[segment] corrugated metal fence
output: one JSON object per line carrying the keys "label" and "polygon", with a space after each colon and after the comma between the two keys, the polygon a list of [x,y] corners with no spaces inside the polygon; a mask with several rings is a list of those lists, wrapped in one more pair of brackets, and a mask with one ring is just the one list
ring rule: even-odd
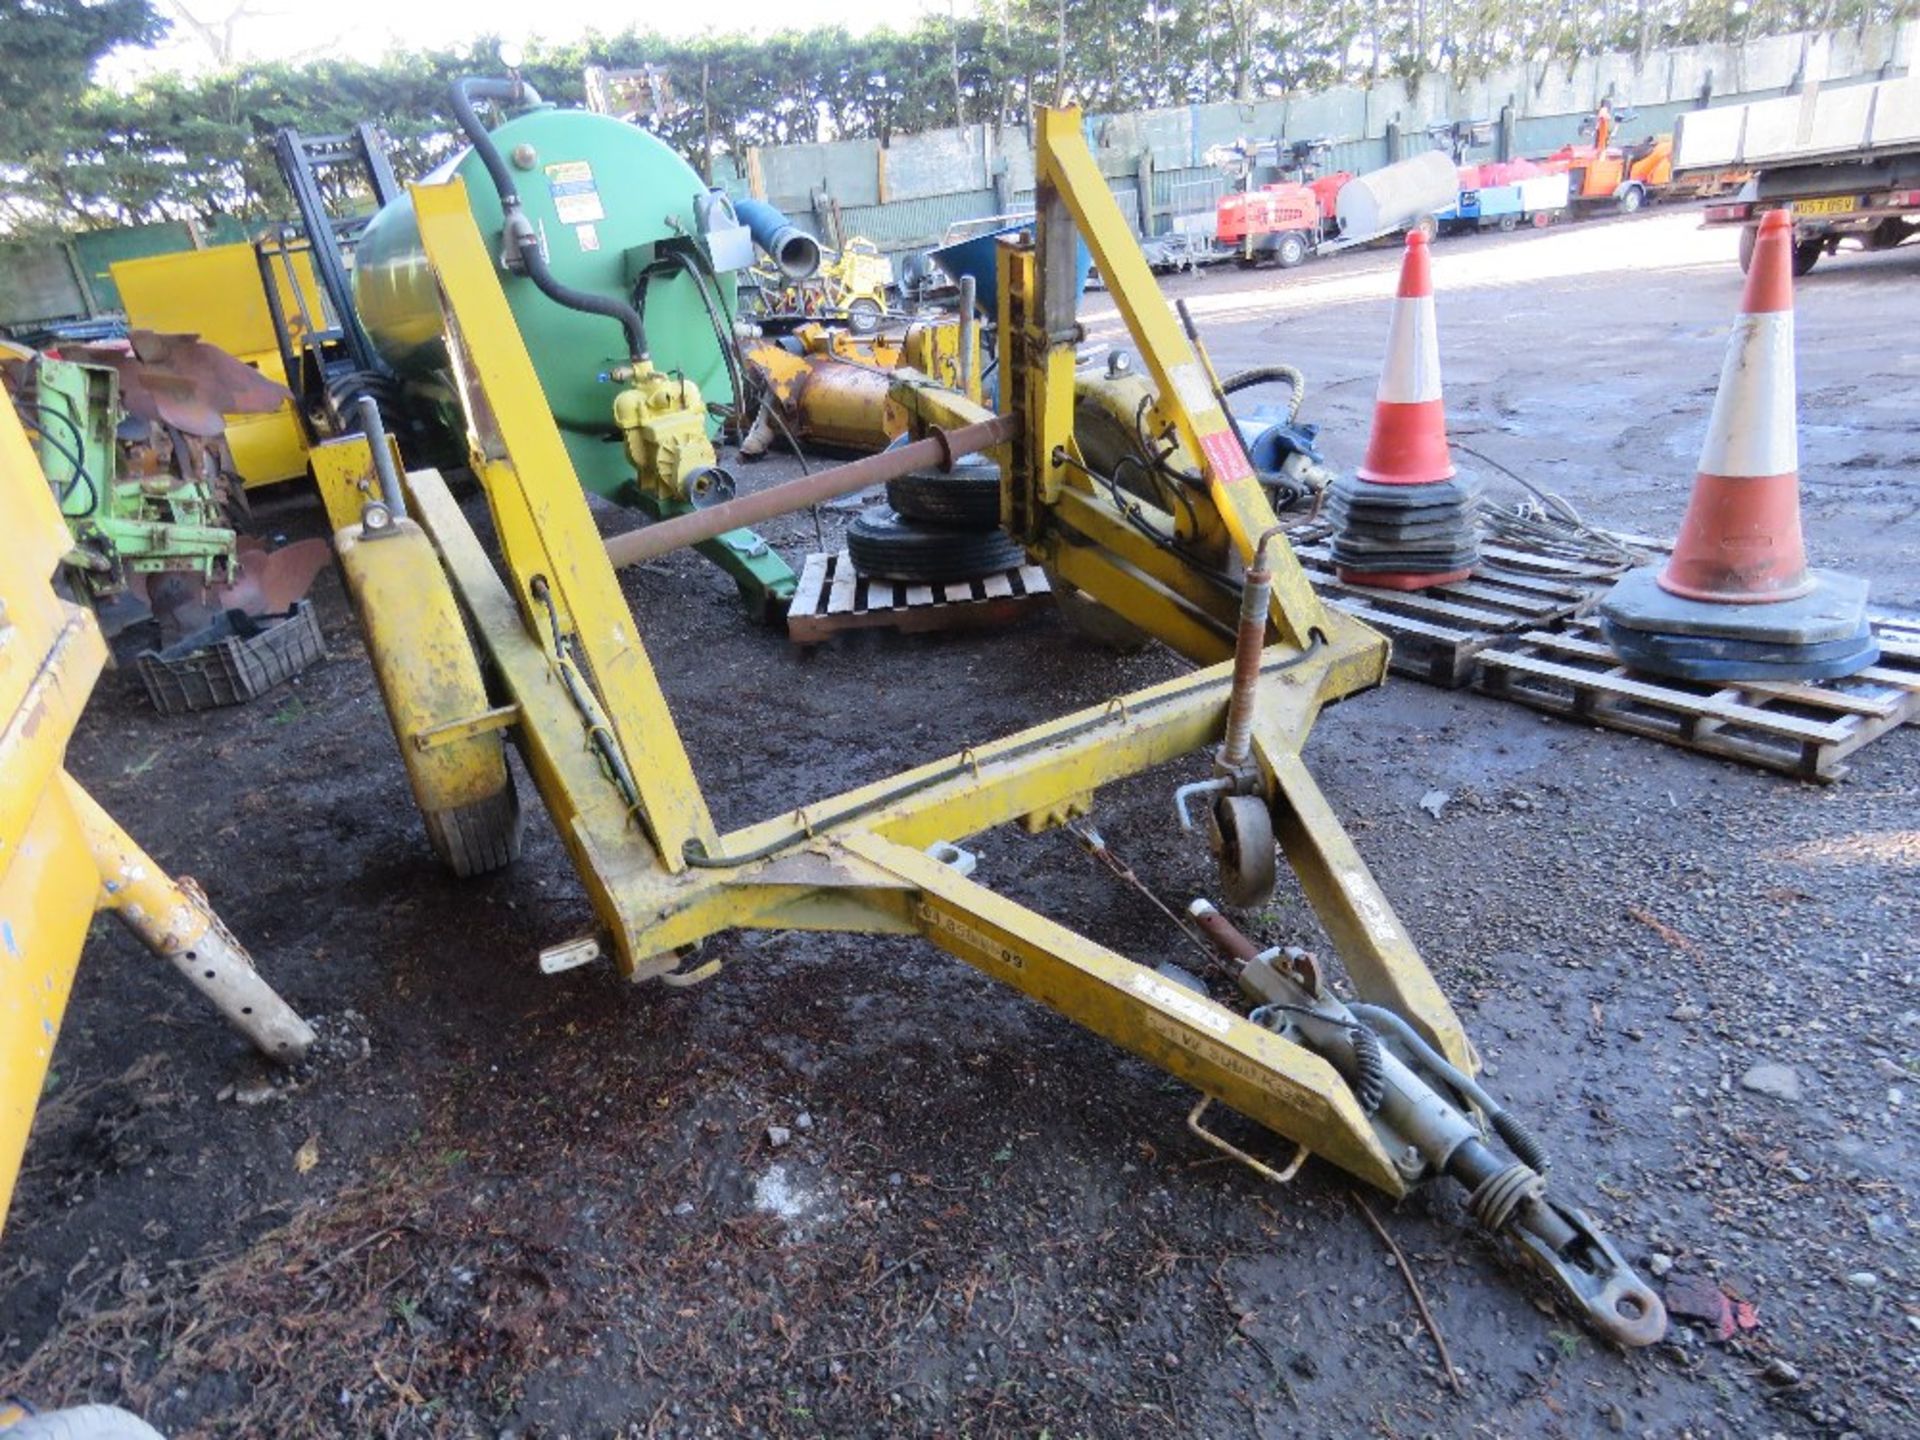
{"label": "corrugated metal fence", "polygon": [[[1881,77],[1906,70],[1912,26],[1760,38],[1735,45],[1683,47],[1646,55],[1590,55],[1573,64],[1524,65],[1458,85],[1439,75],[1269,99],[1086,117],[1086,135],[1125,215],[1146,233],[1209,228],[1216,203],[1232,181],[1206,159],[1211,148],[1246,141],[1324,139],[1330,143],[1325,169],[1364,172],[1431,147],[1427,127],[1465,119],[1509,122],[1512,155],[1538,155],[1574,140],[1602,99],[1638,110],[1622,138],[1635,139],[1669,131],[1678,115],[1703,103],[1731,103],[1783,93],[1812,81]],[[876,142],[840,141],[762,149],[721,161],[716,180],[736,195],[763,195],[828,242],[862,236],[891,252],[934,246],[953,223],[1032,208],[1034,183],[1030,138],[1025,128],[975,125]],[[115,260],[246,239],[245,227],[229,216],[212,221],[97,231],[38,246],[0,245],[0,326],[36,323],[114,311],[120,303],[107,267]],[[1139,188],[1149,175],[1152,193],[1143,211]],[[1493,157],[1492,146],[1469,158]]]}
{"label": "corrugated metal fence", "polygon": [[[1638,112],[1621,137],[1631,140],[1671,131],[1676,116],[1703,103],[1728,104],[1788,91],[1812,81],[1878,77],[1905,68],[1911,25],[1822,34],[1771,36],[1734,45],[1679,47],[1646,55],[1610,54],[1519,66],[1456,85],[1438,74],[1243,103],[1229,102],[1085,117],[1086,135],[1125,215],[1148,234],[1202,227],[1231,181],[1206,159],[1211,149],[1241,141],[1324,139],[1330,145],[1322,169],[1361,173],[1434,147],[1427,129],[1462,119],[1491,121],[1497,139],[1468,159],[1544,154],[1576,140],[1603,98]],[[728,188],[770,198],[827,241],[859,234],[889,251],[927,246],[953,221],[1032,208],[1032,147],[1022,126],[996,131],[977,125],[894,139],[886,148],[873,141],[768,148],[750,152]],[[1143,214],[1138,193],[1143,172],[1151,175],[1151,204]],[[1279,177],[1267,170],[1255,173],[1255,184]]]}

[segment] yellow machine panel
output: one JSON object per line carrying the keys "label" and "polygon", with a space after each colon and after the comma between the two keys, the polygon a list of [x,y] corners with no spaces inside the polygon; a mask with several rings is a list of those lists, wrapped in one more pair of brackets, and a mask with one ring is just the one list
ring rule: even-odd
{"label": "yellow machine panel", "polygon": [[[272,316],[266,300],[259,264],[252,245],[236,244],[114,263],[110,268],[123,299],[130,328],[161,332],[195,334],[273,379],[286,380]],[[308,438],[290,402],[274,415],[227,416],[227,436],[239,474],[249,489],[305,475]],[[307,253],[293,254],[291,276],[284,267],[275,269],[281,304],[297,339],[306,318],[323,316],[320,294]]]}
{"label": "yellow machine panel", "polygon": [[[132,327],[171,333],[191,333],[251,364],[278,366],[278,344],[254,248],[244,243],[115,262],[110,269]],[[288,317],[322,314],[320,293],[307,255],[297,254],[294,267],[302,294],[298,296],[284,270],[276,277]]]}

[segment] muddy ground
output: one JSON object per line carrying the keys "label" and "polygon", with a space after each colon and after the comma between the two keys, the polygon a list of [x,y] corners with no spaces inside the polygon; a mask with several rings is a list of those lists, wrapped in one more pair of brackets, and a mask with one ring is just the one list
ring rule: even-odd
{"label": "muddy ground", "polygon": [[[602,968],[540,978],[534,952],[589,928],[589,908],[534,797],[524,861],[490,881],[451,881],[428,854],[352,618],[332,574],[317,588],[331,659],[254,706],[171,722],[152,714],[128,668],[105,676],[73,745],[71,767],[168,866],[198,876],[274,983],[325,1031],[321,1056],[290,1081],[270,1079],[193,995],[105,921],[88,950],[0,1254],[0,1391],[131,1404],[174,1437],[883,1435],[1898,1436],[1920,1428],[1912,1111],[1920,1104],[1920,731],[1897,731],[1861,751],[1846,781],[1824,788],[1399,679],[1322,717],[1307,757],[1488,1060],[1488,1079],[1549,1142],[1557,1191],[1587,1207],[1637,1266],[1752,1306],[1725,1341],[1690,1323],[1636,1355],[1599,1343],[1469,1224],[1454,1193],[1369,1203],[1407,1253],[1466,1386],[1450,1394],[1400,1277],[1340,1175],[1317,1163],[1280,1190],[1217,1158],[1183,1129],[1188,1091],[917,942],[744,935],[713,944],[722,976],[689,992],[626,988]],[[1739,286],[1730,240],[1671,215],[1437,247],[1441,335],[1455,436],[1608,522],[1663,534],[1678,522]],[[741,822],[1177,672],[1171,656],[1090,654],[1052,613],[995,636],[852,635],[808,655],[746,623],[718,574],[684,557],[631,574],[626,585],[720,824]],[[1818,561],[1871,575],[1880,605],[1920,609],[1920,348],[1912,338],[1920,249],[1825,262],[1799,289],[1806,525]],[[1393,282],[1393,256],[1357,255],[1292,272],[1179,278],[1224,365],[1299,363],[1335,463],[1358,460]],[[1065,838],[1001,830],[978,841],[990,883],[1143,961],[1181,961],[1182,936]],[[1169,824],[1171,786],[1203,772],[1196,761],[1112,789],[1096,818],[1117,851],[1171,902],[1206,891],[1210,866]],[[1268,941],[1321,944],[1295,889],[1248,922]],[[292,538],[321,530],[317,508],[297,497],[264,504],[263,524]],[[1786,1099],[1742,1083],[1763,1062],[1792,1068]],[[772,532],[795,554],[812,538],[799,521]],[[1113,329],[1099,294],[1087,307],[1096,339]]]}

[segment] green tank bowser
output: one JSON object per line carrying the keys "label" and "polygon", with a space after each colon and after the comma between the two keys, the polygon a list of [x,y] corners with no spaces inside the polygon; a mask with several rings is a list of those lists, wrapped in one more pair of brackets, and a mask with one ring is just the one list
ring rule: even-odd
{"label": "green tank bowser", "polygon": [[[518,80],[465,80],[454,86],[454,110],[475,144],[426,177],[429,183],[460,176],[478,228],[500,255],[502,288],[580,480],[590,491],[661,518],[726,499],[733,480],[714,460],[709,441],[720,423],[706,405],[732,405],[739,380],[732,342],[737,270],[752,262],[748,226],[659,138],[612,116],[549,106]],[[408,402],[436,417],[452,437],[462,429],[435,286],[420,239],[410,197],[403,196],[374,215],[355,248],[354,306],[373,345],[401,379]],[[756,611],[783,607],[795,588],[795,574],[756,533],[740,529],[698,547],[732,576]],[[751,228],[785,265],[802,269],[819,248],[775,213],[784,229]],[[489,133],[474,118],[472,101],[483,98],[528,105]],[[636,399],[651,382],[657,394],[672,384],[672,413],[636,423]]]}

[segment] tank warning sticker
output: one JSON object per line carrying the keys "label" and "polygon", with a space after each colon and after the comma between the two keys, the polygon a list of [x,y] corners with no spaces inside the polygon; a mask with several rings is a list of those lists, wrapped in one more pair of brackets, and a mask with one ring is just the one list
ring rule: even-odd
{"label": "tank warning sticker", "polygon": [[561,223],[571,225],[591,224],[605,220],[606,216],[590,163],[583,161],[553,163],[544,167],[558,218]]}
{"label": "tank warning sticker", "polygon": [[580,250],[584,252],[594,252],[600,250],[600,242],[596,225],[588,223],[575,226],[575,233]]}

